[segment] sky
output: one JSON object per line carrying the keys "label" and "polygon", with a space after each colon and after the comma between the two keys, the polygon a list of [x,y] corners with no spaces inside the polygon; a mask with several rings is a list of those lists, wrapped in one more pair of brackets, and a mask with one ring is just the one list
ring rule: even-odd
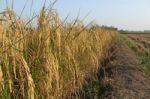
{"label": "sky", "polygon": [[[74,20],[78,15],[80,19],[84,21],[85,24],[87,24],[91,22],[91,21],[95,21],[93,22],[100,25],[114,26],[120,29],[129,30],[150,30],[150,0],[58,0],[54,7],[57,11],[61,17],[62,20],[69,16],[68,20]],[[14,8],[18,14],[21,13],[22,10],[27,1],[27,5],[26,8],[24,11],[23,16],[25,17],[29,17],[30,13],[30,7],[32,3],[31,2],[32,0],[14,0]],[[38,13],[43,4],[43,1],[45,0],[33,0],[33,2],[32,12],[34,12]],[[0,0],[0,12],[4,10],[6,7],[6,0]],[[47,5],[54,1],[55,0],[47,0]],[[9,3],[13,0],[8,0],[9,2]]]}

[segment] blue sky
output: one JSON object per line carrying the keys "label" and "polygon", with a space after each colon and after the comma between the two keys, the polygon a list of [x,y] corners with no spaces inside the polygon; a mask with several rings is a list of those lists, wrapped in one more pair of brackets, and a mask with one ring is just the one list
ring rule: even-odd
{"label": "blue sky", "polygon": [[[63,20],[69,13],[69,19],[73,19],[77,17],[79,13],[80,19],[83,19],[90,11],[90,13],[84,21],[86,24],[94,20],[94,22],[100,25],[105,25],[118,27],[119,29],[136,30],[150,30],[150,0],[58,0],[58,1],[54,7],[54,9],[55,7]],[[26,1],[27,0],[13,0],[15,1],[14,6],[15,10],[19,13],[20,13]],[[37,13],[43,4],[43,1],[45,0],[33,0],[33,10],[31,11],[35,11]],[[28,0],[27,6],[25,11],[23,15],[25,16],[29,16],[30,11],[31,0]],[[5,7],[6,3],[5,2],[6,0],[0,0],[0,11],[2,11]],[[52,0],[47,0],[47,1],[52,2]],[[11,1],[12,0],[7,0],[9,1]],[[46,3],[49,4],[48,2]]]}

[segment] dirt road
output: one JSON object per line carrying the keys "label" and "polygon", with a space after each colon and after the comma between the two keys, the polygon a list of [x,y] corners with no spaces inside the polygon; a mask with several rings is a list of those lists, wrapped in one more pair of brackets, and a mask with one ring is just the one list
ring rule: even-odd
{"label": "dirt road", "polygon": [[[113,56],[114,57],[110,62],[105,68],[106,75],[104,79],[106,83],[108,81],[109,81],[108,85],[106,84],[104,88],[106,88],[106,89],[102,95],[103,98],[106,99],[150,99],[150,77],[143,72],[141,67],[140,66],[136,56],[135,55],[135,54],[125,43],[121,42],[117,44],[118,48],[116,52]],[[109,86],[109,88],[106,87]]]}

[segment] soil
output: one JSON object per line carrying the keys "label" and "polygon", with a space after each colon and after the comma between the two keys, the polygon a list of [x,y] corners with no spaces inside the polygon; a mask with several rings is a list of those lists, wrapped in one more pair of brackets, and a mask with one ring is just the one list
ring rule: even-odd
{"label": "soil", "polygon": [[102,91],[103,89],[102,98],[107,99],[150,99],[150,77],[144,73],[138,61],[137,57],[133,51],[124,43],[122,42],[118,42],[117,45],[117,49],[113,55],[109,62],[105,67],[104,65],[105,76],[103,79],[103,86]]}

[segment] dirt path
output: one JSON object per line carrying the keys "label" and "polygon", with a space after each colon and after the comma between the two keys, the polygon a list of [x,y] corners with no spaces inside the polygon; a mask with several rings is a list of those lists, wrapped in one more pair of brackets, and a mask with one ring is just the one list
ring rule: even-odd
{"label": "dirt path", "polygon": [[134,53],[126,44],[122,43],[118,43],[118,48],[113,57],[110,61],[110,62],[105,68],[105,74],[106,76],[104,78],[104,89],[105,89],[103,94],[102,95],[104,99],[150,99],[150,77],[149,77],[143,73],[143,72],[139,65],[135,55],[134,54]]}

